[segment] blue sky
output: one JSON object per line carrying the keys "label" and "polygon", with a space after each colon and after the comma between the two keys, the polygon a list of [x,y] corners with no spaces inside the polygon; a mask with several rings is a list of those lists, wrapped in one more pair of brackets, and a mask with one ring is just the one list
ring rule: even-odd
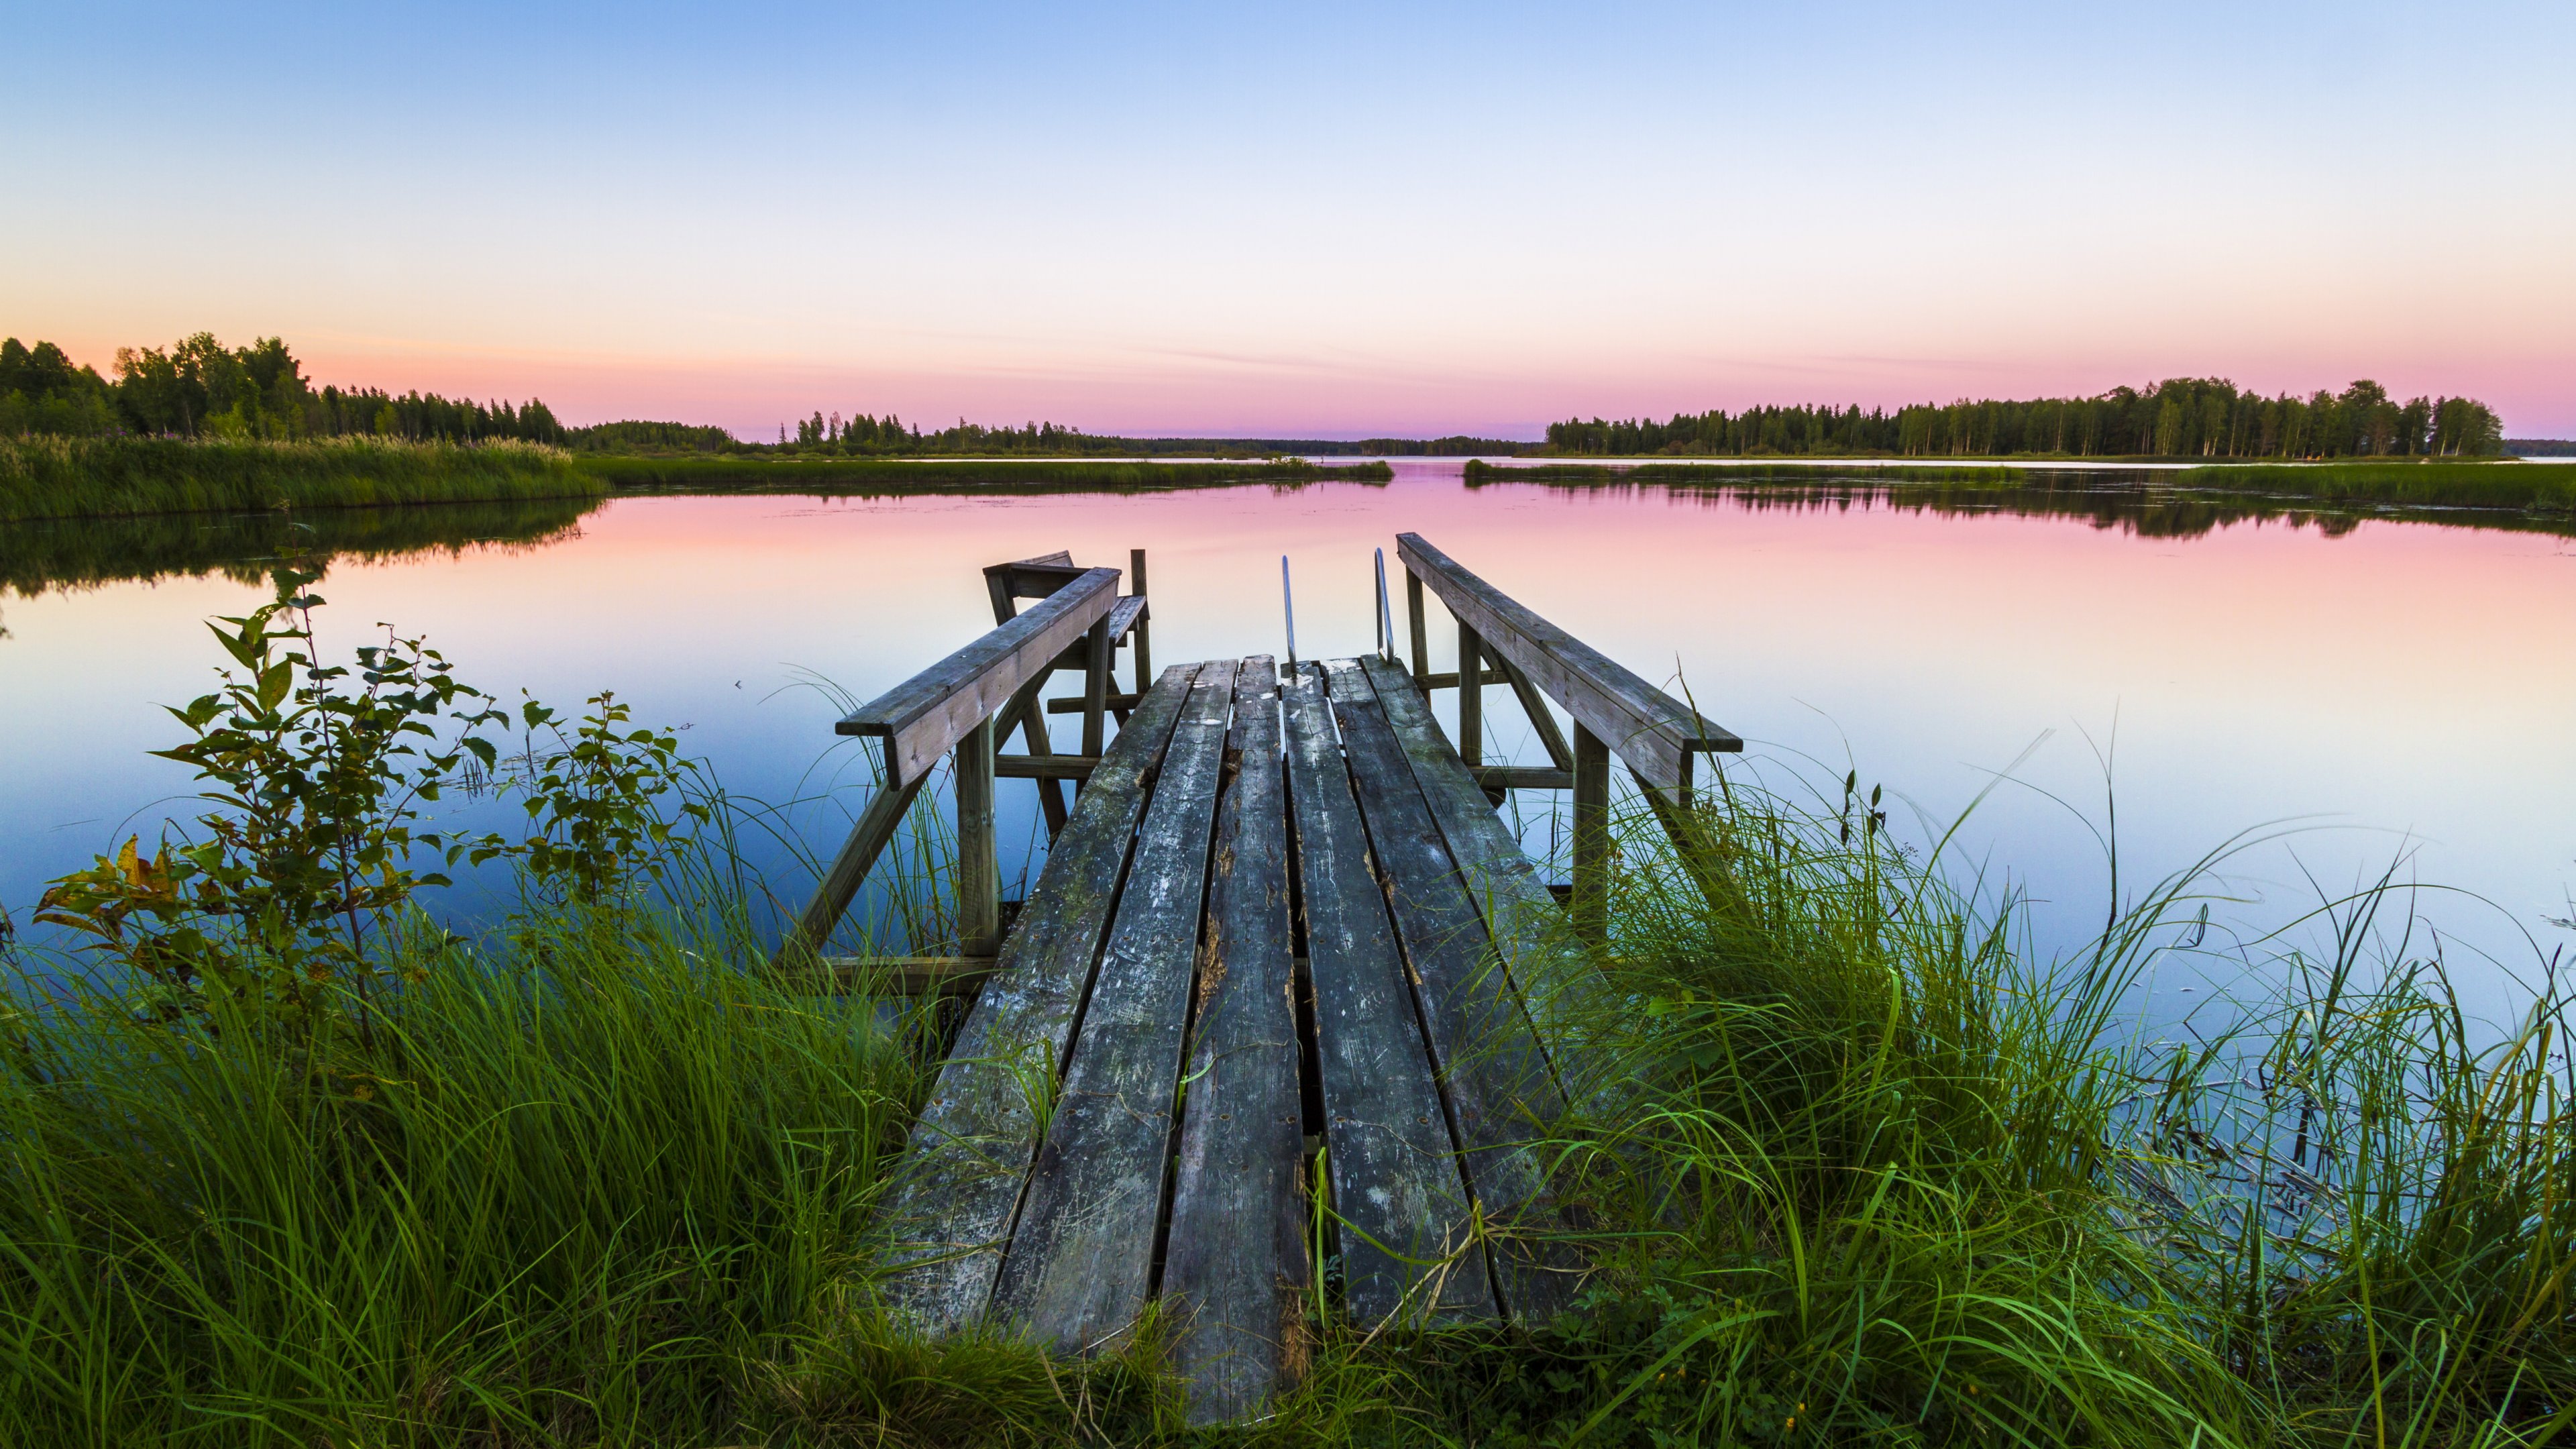
{"label": "blue sky", "polygon": [[2570,5],[1253,7],[489,6],[94,6],[21,8],[0,61],[14,116],[0,159],[0,331],[59,339],[86,361],[195,330],[286,335],[322,379],[550,399],[567,417],[671,416],[761,431],[815,409],[1158,431],[1530,433],[1551,417],[1807,400],[1883,403],[1988,393],[2083,392],[2189,371],[2301,391],[2372,375],[2400,392],[2468,392],[2498,404],[2516,434],[2576,434],[2576,93],[2565,83],[2576,20]]}

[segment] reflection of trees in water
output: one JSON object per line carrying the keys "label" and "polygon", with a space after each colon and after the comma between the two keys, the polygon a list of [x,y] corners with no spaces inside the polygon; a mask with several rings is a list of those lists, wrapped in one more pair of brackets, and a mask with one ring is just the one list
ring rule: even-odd
{"label": "reflection of trees in water", "polygon": [[25,521],[0,530],[0,588],[28,598],[50,590],[80,590],[120,581],[217,574],[244,584],[261,583],[275,558],[294,552],[316,557],[325,565],[343,556],[371,559],[442,550],[455,555],[469,550],[533,548],[550,544],[576,532],[580,518],[603,500],[571,498],[502,503],[472,503],[217,514],[180,514]]}
{"label": "reflection of trees in water", "polygon": [[2013,484],[1836,480],[1830,481],[1541,483],[1550,493],[1634,496],[1653,494],[1702,506],[1790,512],[1886,509],[1954,515],[1998,514],[2081,519],[2094,527],[2149,538],[2195,538],[2241,523],[2280,522],[2339,538],[2369,520],[2403,521],[2567,535],[2576,533],[2576,520],[2508,510],[2387,505],[2321,506],[2311,500],[2281,500],[2243,494],[2220,494],[2146,482],[2085,480]]}

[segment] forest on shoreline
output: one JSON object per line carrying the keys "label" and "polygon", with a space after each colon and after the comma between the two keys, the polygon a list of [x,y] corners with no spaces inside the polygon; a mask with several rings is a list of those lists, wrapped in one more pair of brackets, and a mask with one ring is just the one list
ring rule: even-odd
{"label": "forest on shoreline", "polygon": [[2141,389],[2121,386],[2094,397],[1962,401],[1886,409],[1822,406],[1763,407],[1618,421],[1569,419],[1549,426],[1542,455],[2017,457],[2175,459],[2313,459],[2501,456],[2507,450],[2501,420],[2486,404],[2463,396],[2396,400],[2376,381],[2356,380],[2341,392],[2267,398],[2221,378],[2176,378]]}
{"label": "forest on shoreline", "polygon": [[542,401],[456,399],[425,391],[314,384],[280,337],[232,349],[202,331],[165,348],[118,348],[112,380],[49,342],[0,341],[0,438],[31,435],[285,441],[358,437],[467,444],[507,441],[547,444],[579,453],[645,458],[830,459],[925,457],[1102,458],[1337,456],[1774,457],[2029,458],[2222,461],[2463,458],[2566,455],[2576,444],[2546,439],[2507,440],[2497,412],[2476,398],[2446,396],[2399,399],[2367,378],[2338,391],[2267,397],[2220,378],[2176,378],[2087,397],[1962,401],[1865,410],[1857,405],[1775,405],[1619,420],[1570,418],[1548,425],[1543,443],[1466,435],[1368,439],[1134,437],[1093,433],[1051,421],[992,427],[966,421],[927,430],[892,413],[815,411],[764,441],[741,438],[721,426],[632,419],[569,427]]}

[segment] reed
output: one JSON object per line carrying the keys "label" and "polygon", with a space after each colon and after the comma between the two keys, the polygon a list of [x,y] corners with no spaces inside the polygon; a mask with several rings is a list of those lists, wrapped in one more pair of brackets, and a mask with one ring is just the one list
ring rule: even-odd
{"label": "reed", "polygon": [[55,518],[601,497],[606,486],[575,469],[569,454],[543,445],[497,442],[469,445],[352,438],[288,442],[112,436],[85,438],[30,437],[0,440],[0,522]]}

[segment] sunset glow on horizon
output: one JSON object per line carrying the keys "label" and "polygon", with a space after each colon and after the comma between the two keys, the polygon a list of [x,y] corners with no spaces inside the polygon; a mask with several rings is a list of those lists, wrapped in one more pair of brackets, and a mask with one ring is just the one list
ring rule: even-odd
{"label": "sunset glow on horizon", "polygon": [[0,70],[20,104],[0,165],[0,334],[55,340],[105,372],[117,346],[282,334],[316,381],[546,401],[569,424],[636,416],[721,424],[754,439],[815,411],[1008,424],[1044,419],[1125,435],[1535,437],[1551,419],[1814,402],[1882,406],[1980,396],[2082,395],[2189,374],[2300,394],[2370,376],[2397,395],[2470,394],[2497,407],[2512,437],[2576,437],[2576,100],[2554,76],[2576,40],[2576,11],[2538,4],[2215,7],[2079,15],[2053,7],[1306,7],[1291,13],[1172,7],[544,7],[431,4],[343,13],[147,4],[60,8],[17,18]]}

